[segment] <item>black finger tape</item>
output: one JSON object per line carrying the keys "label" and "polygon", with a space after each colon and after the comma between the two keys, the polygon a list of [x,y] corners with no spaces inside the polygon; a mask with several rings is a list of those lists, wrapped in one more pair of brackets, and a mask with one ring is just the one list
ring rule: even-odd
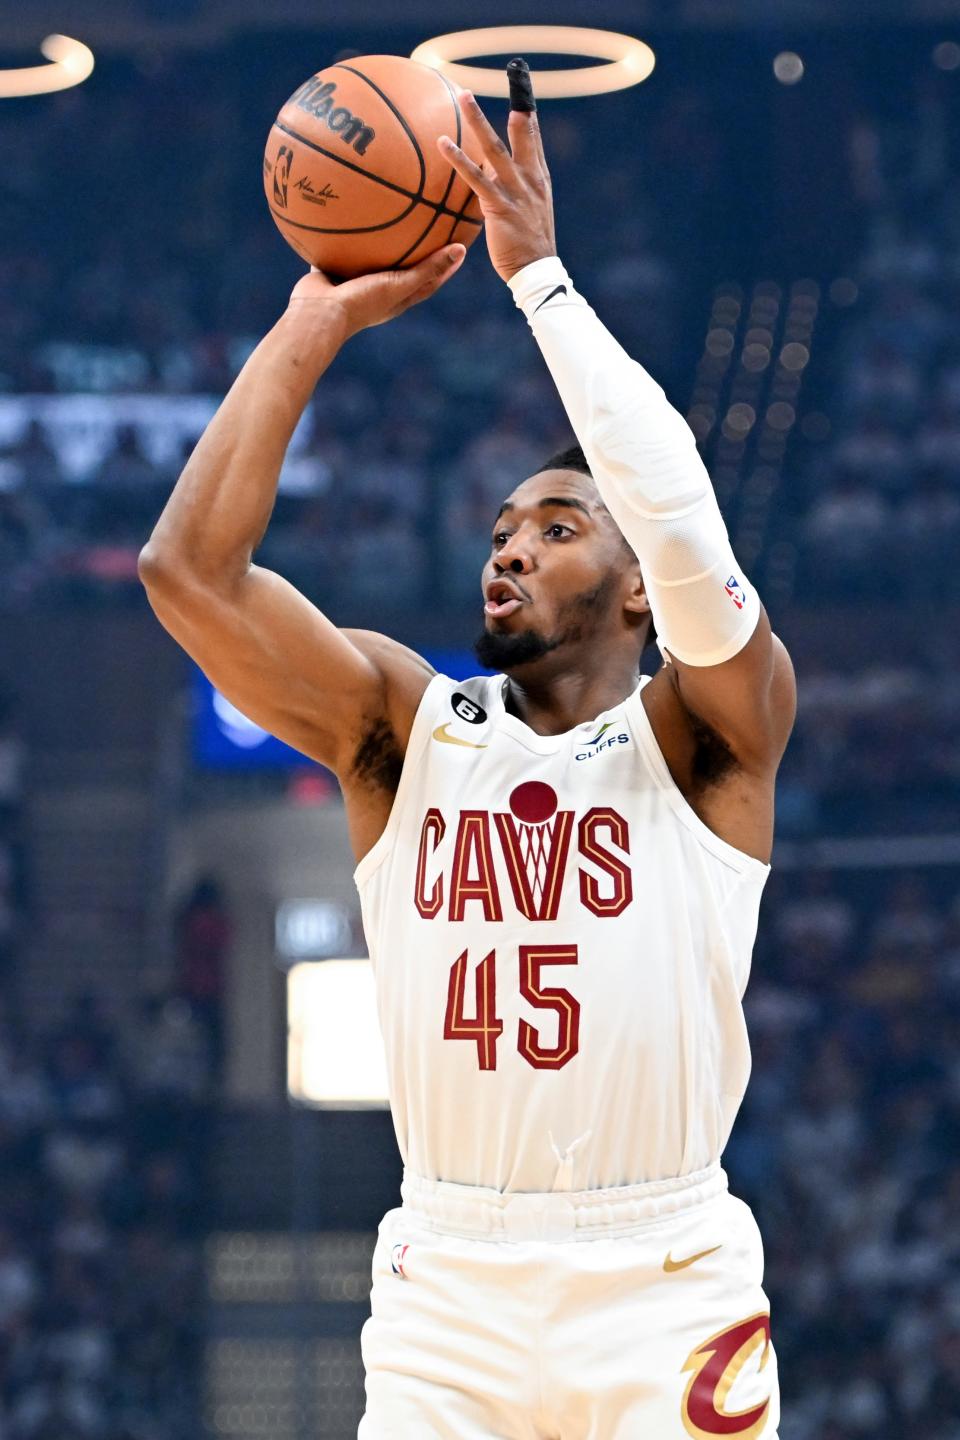
{"label": "black finger tape", "polygon": [[526,113],[536,112],[537,107],[533,92],[531,76],[527,62],[521,58],[514,58],[506,66],[509,85],[510,109]]}

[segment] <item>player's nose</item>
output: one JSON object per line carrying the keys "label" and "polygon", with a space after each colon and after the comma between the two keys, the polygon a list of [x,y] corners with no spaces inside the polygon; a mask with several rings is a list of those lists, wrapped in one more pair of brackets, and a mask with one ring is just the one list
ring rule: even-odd
{"label": "player's nose", "polygon": [[527,574],[533,569],[532,559],[529,547],[522,542],[516,534],[507,540],[497,553],[494,559],[494,569],[497,574],[511,572],[517,574]]}

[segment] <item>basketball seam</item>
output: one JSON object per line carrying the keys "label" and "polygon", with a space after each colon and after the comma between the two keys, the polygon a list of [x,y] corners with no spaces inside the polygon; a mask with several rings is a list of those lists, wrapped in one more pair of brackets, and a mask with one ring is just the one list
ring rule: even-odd
{"label": "basketball seam", "polygon": [[[434,201],[429,200],[367,171],[311,140],[278,120],[274,122],[275,127],[285,134],[346,168],[354,171],[365,178],[397,193],[412,202],[401,214],[382,224],[366,227],[349,227],[343,228],[314,226],[292,220],[285,212],[279,211],[268,201],[268,205],[274,217],[294,227],[314,232],[336,234],[365,233],[390,227],[408,216],[418,203],[436,211],[438,215],[448,215],[458,219],[457,212]],[[462,222],[482,226],[482,221],[473,220],[469,217],[464,217]]]}
{"label": "basketball seam", "polygon": [[[278,120],[275,123],[275,128],[306,146],[345,167],[400,194],[410,202],[405,211],[385,224],[391,225],[406,217],[415,207],[417,203],[427,203],[420,196],[378,176],[370,174],[361,167],[329,150]],[[292,221],[287,222],[305,229],[324,229],[327,227],[314,227]],[[363,228],[382,229],[384,225]],[[350,233],[350,231],[335,231],[331,233]],[[274,207],[270,205],[271,211],[276,214]]]}
{"label": "basketball seam", "polygon": [[[482,219],[478,221],[466,216],[466,208],[475,198],[473,190],[467,184],[465,198],[459,212],[455,215],[447,235],[445,243],[451,243],[456,229],[461,221],[479,226],[483,224]],[[441,71],[437,71],[449,91],[456,115],[457,129],[456,143],[460,146],[461,128],[461,116],[455,93],[452,86],[447,78]],[[451,186],[456,172],[452,169]]]}
{"label": "basketball seam", "polygon": [[[290,227],[321,234],[363,234],[388,229],[408,217],[419,203],[429,209],[435,208],[425,201],[412,203],[408,208],[395,218],[377,225],[364,227],[326,227],[311,225],[291,219],[284,211],[275,209],[268,201],[268,207],[275,220]],[[472,220],[468,217],[463,217],[462,223],[482,225],[482,222]],[[435,218],[439,218],[441,214],[450,215],[454,212],[438,211]]]}
{"label": "basketball seam", "polygon": [[341,68],[355,75],[365,81],[391,110],[407,134],[414,148],[420,169],[420,181],[417,193],[417,199],[422,198],[426,179],[426,168],[422,151],[415,134],[399,110],[392,101],[380,87],[362,72],[349,65],[339,63],[330,68]]}
{"label": "basketball seam", "polygon": [[[392,265],[385,268],[398,268],[422,243],[433,227],[441,219],[439,208],[420,235]],[[456,138],[455,142],[459,148],[461,138],[461,117],[454,93],[446,78],[439,72],[434,72],[440,75],[450,94],[454,106],[456,126]],[[445,190],[438,204],[443,205],[449,195],[454,183],[457,173],[451,165],[449,178]]]}

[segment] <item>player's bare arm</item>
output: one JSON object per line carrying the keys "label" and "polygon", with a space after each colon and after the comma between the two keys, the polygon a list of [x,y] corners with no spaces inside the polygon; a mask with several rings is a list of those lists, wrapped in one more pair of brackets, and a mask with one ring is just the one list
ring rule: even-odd
{"label": "player's bare arm", "polygon": [[410,270],[368,275],[337,285],[313,270],[294,289],[288,309],[251,356],[196,447],[140,557],[140,574],[156,616],[220,691],[250,719],[337,773],[347,794],[353,838],[358,855],[369,849],[384,825],[414,713],[432,672],[419,656],[381,635],[341,630],[282,577],[254,563],[252,557],[269,523],[283,459],[295,428],[317,383],[344,343],[361,329],[387,321],[431,294],[457,270],[465,252],[459,244],[440,250]]}
{"label": "player's bare arm", "polygon": [[[639,558],[662,646],[669,661],[646,690],[645,703],[675,780],[712,829],[764,859],[772,842],[773,781],[795,717],[795,687],[792,666],[783,643],[773,635],[766,612],[733,559],[713,491],[685,421],[667,402],[658,386],[624,353],[578,295],[556,256],[551,186],[534,102],[510,109],[507,146],[499,137],[472,96],[463,95],[460,107],[485,156],[480,167],[446,138],[440,146],[479,197],[491,263],[511,288],[537,337],[605,503]],[[701,751],[706,740],[719,752],[713,773],[724,785],[705,784]],[[686,569],[659,569],[672,544],[671,565],[685,560]],[[710,573],[714,582],[711,593],[700,582]]]}

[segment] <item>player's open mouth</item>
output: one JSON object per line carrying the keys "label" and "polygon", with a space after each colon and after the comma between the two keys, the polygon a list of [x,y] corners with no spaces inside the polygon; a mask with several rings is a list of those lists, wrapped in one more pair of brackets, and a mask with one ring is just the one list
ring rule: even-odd
{"label": "player's open mouth", "polygon": [[518,598],[513,597],[500,602],[491,599],[487,601],[484,608],[486,614],[496,618],[503,618],[515,612],[524,602]]}
{"label": "player's open mouth", "polygon": [[502,578],[498,578],[490,582],[486,588],[486,594],[485,613],[494,618],[504,618],[512,614],[524,603],[523,598],[512,583]]}

